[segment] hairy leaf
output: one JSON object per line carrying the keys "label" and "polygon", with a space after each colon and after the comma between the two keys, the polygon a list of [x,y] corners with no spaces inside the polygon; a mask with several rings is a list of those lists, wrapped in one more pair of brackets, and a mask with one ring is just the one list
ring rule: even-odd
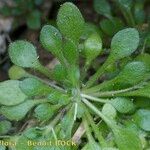
{"label": "hairy leaf", "polygon": [[18,121],[23,119],[31,108],[35,106],[37,104],[36,101],[32,100],[26,100],[26,101],[18,105],[12,106],[2,106],[0,109],[0,113],[10,120]]}
{"label": "hairy leaf", "polygon": [[84,30],[84,20],[82,16],[82,15],[77,7],[73,4],[69,2],[64,3],[60,8],[57,16],[57,23],[58,27],[63,35],[68,38],[73,40],[77,42],[82,34]]}
{"label": "hairy leaf", "polygon": [[46,50],[50,52],[54,55],[60,59],[62,58],[62,36],[59,31],[59,30],[54,27],[55,26],[48,25],[44,25],[46,26],[43,26],[41,31],[40,34],[40,40],[43,46]]}
{"label": "hairy leaf", "polygon": [[25,101],[25,100],[27,97],[21,90],[19,87],[19,85],[20,81],[14,80],[6,80],[8,81],[1,82],[0,85],[0,104],[5,105],[9,105],[7,106],[19,104],[20,103],[24,101]]}
{"label": "hairy leaf", "polygon": [[126,57],[130,55],[137,49],[139,42],[139,35],[138,31],[134,28],[127,28],[125,29],[124,29],[116,33],[112,39],[111,44],[111,50],[110,57],[114,58],[115,59],[120,59]]}
{"label": "hairy leaf", "polygon": [[18,40],[18,41],[11,43],[9,47],[9,55],[12,62],[16,65],[21,67],[25,67],[30,68],[31,66],[31,68],[36,66],[39,62],[38,61],[38,55],[37,55],[35,47],[30,43],[26,41]]}

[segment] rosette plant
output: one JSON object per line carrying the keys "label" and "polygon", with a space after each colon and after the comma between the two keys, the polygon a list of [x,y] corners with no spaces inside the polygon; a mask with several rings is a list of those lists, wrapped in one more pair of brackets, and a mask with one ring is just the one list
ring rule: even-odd
{"label": "rosette plant", "polygon": [[[150,58],[149,54],[142,54],[138,55],[134,52],[138,49],[139,41],[139,34],[136,28],[126,28],[116,33],[111,40],[110,51],[107,57],[96,72],[90,72],[91,65],[100,54],[103,59],[104,49],[102,45],[102,41],[100,35],[94,30],[88,34],[85,26],[85,22],[82,15],[77,7],[69,2],[65,2],[60,8],[57,17],[57,27],[50,25],[46,25],[41,29],[40,36],[40,41],[44,49],[54,55],[60,63],[51,70],[43,66],[39,59],[36,49],[30,42],[21,40],[16,41],[11,43],[9,47],[9,56],[14,65],[10,68],[9,72],[10,80],[5,81],[0,83],[0,113],[4,119],[0,123],[0,138],[8,142],[16,142],[16,146],[8,146],[8,149],[13,150],[71,150],[75,149],[90,150],[148,150],[150,145],[149,141],[150,121],[150,105],[149,101],[150,95],[150,85],[149,81],[150,69]],[[56,145],[42,146],[37,144],[28,146],[26,142],[30,140],[38,142],[46,141],[69,140],[76,143],[75,145]],[[28,67],[44,75],[46,77],[36,76],[27,71]],[[125,61],[129,55],[132,59]],[[1,150],[7,147],[1,146]]]}

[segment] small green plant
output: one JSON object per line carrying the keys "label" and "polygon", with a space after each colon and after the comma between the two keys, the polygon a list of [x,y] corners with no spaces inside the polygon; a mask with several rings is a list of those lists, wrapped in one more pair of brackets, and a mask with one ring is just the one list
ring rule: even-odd
{"label": "small green plant", "polygon": [[[15,147],[8,146],[10,150],[61,150],[74,150],[78,149],[87,150],[148,150],[150,146],[149,140],[150,122],[150,104],[144,105],[145,102],[149,101],[150,95],[150,84],[149,80],[150,70],[150,54],[131,55],[138,49],[139,41],[139,34],[137,28],[126,28],[116,33],[111,40],[110,52],[105,62],[99,68],[96,73],[90,76],[88,72],[91,65],[97,56],[103,53],[104,49],[100,35],[96,30],[87,31],[85,22],[78,8],[72,3],[66,2],[60,8],[57,17],[57,23],[58,29],[50,25],[46,25],[41,29],[40,36],[40,41],[44,49],[51,53],[59,60],[60,64],[56,65],[54,69],[50,70],[42,65],[36,52],[36,48],[29,42],[20,40],[11,43],[9,47],[9,55],[11,60],[14,64],[9,71],[10,80],[5,81],[0,83],[0,114],[9,120],[0,121],[0,138],[6,141],[17,143]],[[68,145],[62,146],[58,145],[44,146],[34,145],[30,146],[26,145],[28,140],[39,142],[45,141],[70,140],[76,142],[76,146]],[[101,77],[108,73],[116,62],[120,63],[120,67],[115,67],[114,71],[115,75],[107,78],[103,83],[97,82]],[[22,68],[30,68],[44,75],[49,79],[49,81],[31,74]],[[26,122],[19,131],[19,121]],[[128,61],[120,62],[118,61],[129,57],[133,58]],[[81,56],[85,63],[81,66],[80,60]],[[85,130],[86,138],[82,137]],[[110,13],[108,8],[103,11],[107,11]],[[6,149],[1,146],[1,149]],[[140,99],[140,106],[138,98]]]}
{"label": "small green plant", "polygon": [[25,21],[28,27],[28,28],[33,29],[39,29],[41,26],[41,15],[42,17],[40,9],[38,8],[43,2],[43,0],[12,0],[12,3],[10,7],[7,3],[0,9],[0,13],[5,16],[7,17],[8,16],[13,16],[15,19],[14,23],[16,27],[18,22],[22,21],[22,20],[22,18],[26,19],[24,20],[23,21]]}

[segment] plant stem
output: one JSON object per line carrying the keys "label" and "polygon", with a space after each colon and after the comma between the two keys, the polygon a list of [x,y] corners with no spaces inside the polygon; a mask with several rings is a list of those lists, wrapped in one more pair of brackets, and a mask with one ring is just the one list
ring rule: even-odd
{"label": "plant stem", "polygon": [[106,99],[102,99],[88,95],[84,94],[81,94],[82,97],[87,99],[92,100],[97,102],[106,103],[110,100]]}

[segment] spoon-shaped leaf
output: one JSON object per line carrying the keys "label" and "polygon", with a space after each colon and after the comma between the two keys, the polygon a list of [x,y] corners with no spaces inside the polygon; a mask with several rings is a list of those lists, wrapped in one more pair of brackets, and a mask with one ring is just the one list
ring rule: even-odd
{"label": "spoon-shaped leaf", "polygon": [[127,28],[125,29],[124,29],[116,33],[113,38],[111,42],[111,51],[110,56],[114,58],[115,59],[120,59],[126,57],[130,55],[137,49],[139,42],[139,35],[138,31],[134,28]]}
{"label": "spoon-shaped leaf", "polygon": [[9,78],[13,80],[22,79],[20,78],[28,77],[31,75],[29,74],[22,68],[18,66],[13,65],[9,70],[8,75],[9,73]]}
{"label": "spoon-shaped leaf", "polygon": [[25,67],[30,68],[34,67],[39,63],[38,59],[38,55],[37,55],[35,47],[30,43],[26,41],[19,40],[19,41],[14,42],[10,44],[9,48],[8,52],[9,50],[9,56],[12,62],[16,65],[21,67]]}
{"label": "spoon-shaped leaf", "polygon": [[8,133],[11,128],[12,125],[11,122],[10,122],[6,120],[2,121],[0,123],[0,135]]}
{"label": "spoon-shaped leaf", "polygon": [[68,2],[64,3],[60,8],[57,16],[57,24],[59,29],[64,36],[77,42],[82,34],[84,30],[84,20],[82,16],[82,15],[79,10],[73,3]]}
{"label": "spoon-shaped leaf", "polygon": [[33,68],[37,70],[47,76],[47,77],[52,78],[52,73],[47,69],[43,66],[41,65],[38,59],[38,55],[37,55],[35,47],[30,43],[26,41],[19,40],[19,41],[14,42],[10,44],[9,49],[9,55],[12,62],[16,65],[22,67],[29,68]]}
{"label": "spoon-shaped leaf", "polygon": [[25,100],[27,97],[21,90],[19,87],[19,84],[20,82],[16,80],[6,80],[8,81],[1,82],[0,85],[0,104],[5,105],[9,105],[7,106],[19,104],[20,103],[24,101],[25,101]]}
{"label": "spoon-shaped leaf", "polygon": [[86,64],[90,64],[94,58],[95,59],[102,51],[102,41],[99,35],[95,33],[91,35],[90,35],[88,39],[84,42],[84,54],[86,58]]}
{"label": "spoon-shaped leaf", "polygon": [[124,29],[116,33],[113,38],[111,44],[111,51],[109,56],[105,62],[89,80],[86,84],[88,85],[85,87],[89,87],[93,85],[98,79],[101,75],[105,73],[107,69],[106,69],[109,65],[113,63],[117,60],[121,59],[130,55],[137,49],[139,42],[139,34],[137,30],[133,28],[126,28],[128,29]]}
{"label": "spoon-shaped leaf", "polygon": [[146,73],[148,73],[148,69],[146,65],[145,64],[145,63],[138,61],[134,61],[136,62],[131,62],[126,65],[125,66],[121,72],[114,78],[110,80],[106,81],[101,84],[86,90],[86,91],[95,92],[102,90],[110,90],[117,89],[122,87],[126,88],[127,87],[131,87],[129,86],[135,85],[147,78],[148,74]]}
{"label": "spoon-shaped leaf", "polygon": [[46,25],[44,26],[43,26],[41,31],[40,34],[40,40],[43,46],[46,50],[50,52],[59,59],[60,59],[61,62],[62,56],[62,36],[59,31],[59,30],[54,27],[50,25]]}
{"label": "spoon-shaped leaf", "polygon": [[150,110],[146,109],[140,109],[134,114],[133,119],[137,125],[141,128],[146,131],[150,131]]}
{"label": "spoon-shaped leaf", "polygon": [[130,62],[132,63],[128,63],[116,78],[116,80],[119,84],[119,82],[123,84],[124,81],[126,83],[123,85],[134,85],[140,82],[146,78],[147,76],[147,74],[148,70],[146,65],[142,62]]}
{"label": "spoon-shaped leaf", "polygon": [[43,96],[48,94],[50,93],[52,89],[47,85],[43,83],[41,83],[43,82],[39,80],[34,78],[28,78],[24,79],[24,80],[20,82],[19,86],[22,91],[27,95],[31,97],[32,96],[40,96],[44,95]]}
{"label": "spoon-shaped leaf", "polygon": [[39,103],[39,101],[33,100],[26,100],[26,101],[18,105],[12,106],[2,106],[0,109],[0,114],[4,115],[4,116],[10,120],[18,121],[23,119],[26,115],[32,108],[33,107],[37,104]]}

